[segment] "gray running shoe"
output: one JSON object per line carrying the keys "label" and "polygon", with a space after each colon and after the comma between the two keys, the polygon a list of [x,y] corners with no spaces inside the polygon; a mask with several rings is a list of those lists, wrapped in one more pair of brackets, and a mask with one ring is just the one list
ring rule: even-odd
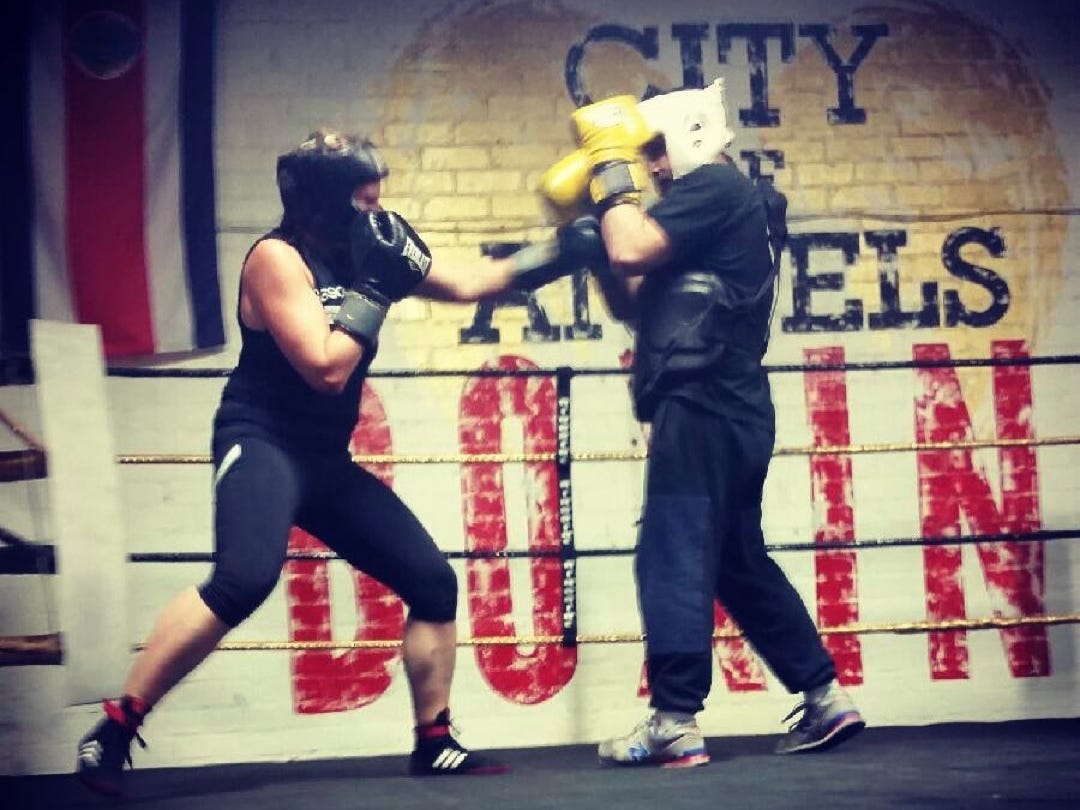
{"label": "gray running shoe", "polygon": [[656,713],[652,713],[633,728],[627,735],[606,740],[599,745],[598,754],[601,762],[620,765],[656,765],[666,768],[680,768],[706,765],[710,760],[703,737],[696,721],[678,722],[662,718]]}
{"label": "gray running shoe", "polygon": [[806,753],[827,750],[847,740],[865,728],[865,722],[852,700],[844,690],[839,689],[819,703],[802,702],[796,706],[783,722],[790,720],[801,712],[802,716],[779,741],[774,751],[778,754]]}

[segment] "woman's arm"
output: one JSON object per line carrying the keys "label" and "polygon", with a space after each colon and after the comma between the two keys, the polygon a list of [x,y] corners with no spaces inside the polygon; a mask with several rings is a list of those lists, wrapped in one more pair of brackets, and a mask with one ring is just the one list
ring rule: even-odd
{"label": "woman's arm", "polygon": [[240,300],[240,313],[245,325],[257,331],[268,331],[292,366],[313,389],[326,394],[338,394],[364,355],[364,346],[343,332],[330,329],[326,313],[313,287],[311,272],[296,249],[279,239],[264,239],[252,250],[242,270]]}
{"label": "woman's arm", "polygon": [[512,286],[516,277],[517,265],[512,258],[500,258],[482,257],[469,265],[454,266],[441,259],[434,259],[428,274],[415,290],[416,295],[434,300],[456,302],[473,302],[502,293]]}
{"label": "woman's arm", "polygon": [[505,257],[483,257],[466,268],[449,268],[441,262],[435,263],[418,291],[423,296],[440,300],[469,302],[499,294],[508,289],[534,290],[586,267],[595,267],[607,261],[599,225],[595,217],[580,217],[557,228],[552,238],[527,244]]}

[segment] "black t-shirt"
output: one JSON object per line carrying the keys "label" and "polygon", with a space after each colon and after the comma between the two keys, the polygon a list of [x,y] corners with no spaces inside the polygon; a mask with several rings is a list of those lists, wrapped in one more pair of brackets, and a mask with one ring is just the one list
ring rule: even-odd
{"label": "black t-shirt", "polygon": [[[744,302],[754,297],[770,277],[771,259],[764,202],[752,182],[731,163],[708,163],[673,181],[666,194],[647,212],[670,238],[674,255],[667,266],[651,270],[649,275],[701,270],[716,274],[723,280],[733,299]],[[682,398],[721,415],[772,426],[775,418],[768,378],[761,364],[760,352],[739,347],[730,342],[717,364],[699,375],[673,381],[667,395]],[[750,335],[763,346],[767,337],[773,294],[769,288],[749,309],[738,314],[740,334]],[[649,295],[650,285],[647,277],[640,294]]]}

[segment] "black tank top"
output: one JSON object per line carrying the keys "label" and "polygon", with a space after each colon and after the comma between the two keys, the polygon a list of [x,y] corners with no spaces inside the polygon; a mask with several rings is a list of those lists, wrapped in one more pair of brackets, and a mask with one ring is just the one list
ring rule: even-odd
{"label": "black tank top", "polygon": [[[358,419],[361,389],[370,361],[366,356],[351,375],[343,391],[336,395],[320,393],[307,384],[278,347],[270,331],[257,331],[245,326],[237,305],[237,317],[241,338],[239,359],[224,388],[214,424],[222,427],[240,422],[254,423],[289,443],[298,442],[313,449],[343,450]],[[329,318],[341,304],[345,289],[339,280],[345,273],[334,274],[333,270],[291,235],[275,229],[261,237],[252,246],[247,255],[264,239],[281,239],[296,248],[312,272],[316,291]]]}

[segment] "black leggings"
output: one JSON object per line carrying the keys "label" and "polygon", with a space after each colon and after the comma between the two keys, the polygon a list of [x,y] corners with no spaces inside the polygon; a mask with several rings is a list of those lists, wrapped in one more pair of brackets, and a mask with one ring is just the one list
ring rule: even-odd
{"label": "black leggings", "polygon": [[636,556],[636,571],[643,622],[647,638],[647,666],[654,707],[662,710],[700,712],[712,682],[713,600],[719,600],[772,671],[791,693],[828,683],[835,675],[834,665],[799,594],[766,551],[761,525],[762,493],[775,438],[769,427],[743,423],[711,413],[677,399],[668,399],[659,406],[652,426],[643,517]]}
{"label": "black leggings", "polygon": [[409,607],[412,618],[432,622],[450,622],[456,618],[457,576],[420,522],[390,488],[352,461],[346,451],[314,453],[276,441],[254,426],[218,428],[213,441],[215,506],[214,514],[217,561],[210,577],[198,590],[204,601],[220,620],[233,628],[244,620],[273,592],[285,562],[290,528],[295,524],[313,535],[351,564],[391,588]]}

